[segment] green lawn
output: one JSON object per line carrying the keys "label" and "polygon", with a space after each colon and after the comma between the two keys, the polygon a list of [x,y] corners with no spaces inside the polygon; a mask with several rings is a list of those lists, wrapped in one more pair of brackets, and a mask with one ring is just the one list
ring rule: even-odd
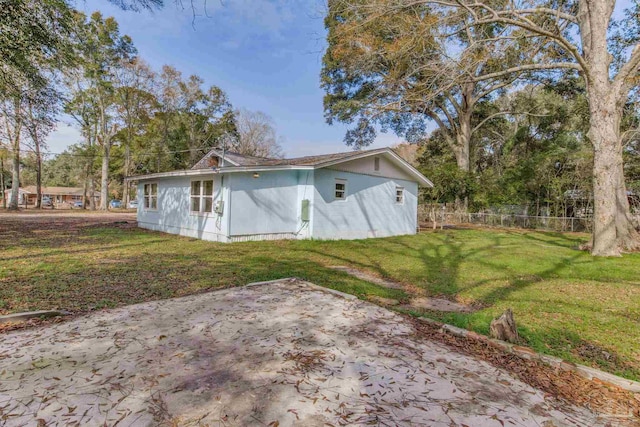
{"label": "green lawn", "polygon": [[574,248],[586,239],[586,235],[496,230],[445,230],[412,236],[355,241],[292,241],[219,244],[140,230],[112,227],[82,228],[1,232],[0,279],[0,313],[40,309],[62,308],[75,311],[117,306],[155,299],[177,296],[214,288],[292,276],[302,277],[315,283],[367,298],[377,296],[407,300],[410,296],[401,291],[386,289],[327,268],[332,265],[347,265],[414,286],[416,294],[448,296],[483,308],[473,314],[448,314],[433,312],[421,314],[482,333],[487,333],[491,319],[508,307],[513,308],[525,344],[545,353],[597,367],[636,380],[640,379],[640,254],[614,259],[596,259]]}

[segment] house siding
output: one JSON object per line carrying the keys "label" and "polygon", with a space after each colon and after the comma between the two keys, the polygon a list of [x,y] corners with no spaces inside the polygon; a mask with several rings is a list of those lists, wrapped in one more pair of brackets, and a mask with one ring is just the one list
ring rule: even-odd
{"label": "house siding", "polygon": [[298,227],[297,207],[298,203],[298,170],[285,171],[260,172],[258,177],[254,178],[252,173],[242,173],[230,174],[230,186],[231,190],[230,207],[230,236],[235,240],[252,240],[247,237],[240,239],[234,237],[239,236],[256,236],[256,240],[264,240],[266,235],[274,235],[295,237]]}
{"label": "house siding", "polygon": [[[416,182],[395,178],[379,177],[329,169],[317,169],[314,178],[315,188],[313,206],[313,220],[312,237],[323,239],[354,239],[409,234],[415,234],[417,227],[417,214],[418,186]],[[347,200],[335,200],[335,179],[345,179],[347,183]],[[404,204],[395,203],[395,191],[398,186],[404,188]]]}
{"label": "house siding", "polygon": [[[328,167],[330,169],[346,172],[382,177],[413,181],[408,173],[383,156],[370,156],[364,158],[342,163]],[[375,171],[375,161],[376,157],[379,161],[379,169]]]}
{"label": "house siding", "polygon": [[[417,215],[418,184],[410,179],[399,178],[400,172],[392,165],[381,163],[381,173],[393,174],[397,177],[377,176],[364,173],[373,167],[371,162],[341,166],[342,170],[332,169],[264,171],[256,177],[251,173],[210,174],[193,178],[199,180],[214,179],[214,203],[224,200],[224,211],[222,216],[216,214],[198,215],[189,212],[191,177],[169,177],[141,180],[138,185],[138,215],[139,227],[212,241],[233,242],[260,240],[317,238],[322,239],[356,239],[417,233]],[[158,182],[158,209],[154,211],[144,209],[144,183]],[[344,179],[347,183],[347,200],[335,200],[335,179]],[[309,221],[302,221],[302,202],[309,199]],[[396,187],[404,187],[404,202],[400,204],[395,201]]]}
{"label": "house siding", "polygon": [[[213,213],[198,215],[190,212],[190,188],[192,179],[188,177],[173,177],[156,180],[140,181],[137,190],[137,195],[139,202],[137,215],[139,227],[152,230],[212,241],[228,242],[229,213],[226,205],[222,216]],[[158,182],[158,210],[148,210],[144,208],[144,183]],[[214,204],[221,199],[228,199],[228,188],[221,175],[213,175],[207,176],[198,176],[198,180],[214,179]]]}

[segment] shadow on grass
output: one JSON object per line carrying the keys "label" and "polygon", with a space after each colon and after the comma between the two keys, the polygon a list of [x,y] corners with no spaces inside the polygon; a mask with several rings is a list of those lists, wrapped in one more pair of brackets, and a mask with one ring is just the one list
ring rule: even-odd
{"label": "shadow on grass", "polygon": [[[448,230],[409,236],[353,241],[286,241],[219,244],[136,229],[125,229],[110,226],[66,232],[58,229],[54,238],[45,238],[31,256],[44,265],[17,267],[18,274],[3,276],[0,291],[0,312],[58,308],[81,311],[104,307],[115,307],[151,300],[168,298],[260,281],[296,276],[320,285],[362,297],[377,296],[401,300],[418,295],[457,297],[462,293],[484,308],[473,314],[428,312],[429,317],[487,334],[492,318],[529,288],[546,281],[561,278],[577,285],[583,278],[605,284],[622,280],[634,280],[632,261],[623,261],[627,272],[613,274],[621,261],[593,261],[588,254],[571,249],[580,241],[578,237],[552,233],[505,231]],[[541,327],[534,322],[530,326],[539,326],[539,331],[522,330],[522,335],[540,351],[560,355],[557,342],[578,342],[579,336],[573,331],[567,331],[563,339],[553,341],[565,331],[555,330],[552,324]],[[338,264],[360,269],[408,285],[412,295],[361,280],[328,267]],[[545,297],[532,293],[545,291],[536,289],[526,296],[534,313],[546,311]],[[611,363],[612,368],[638,378],[639,367],[617,367],[628,358],[626,352]],[[601,310],[605,316],[604,306],[596,301],[595,306],[575,304],[571,317]],[[607,318],[616,319],[624,314],[606,312]],[[526,244],[550,247],[532,251]],[[609,326],[592,335],[603,338]],[[519,262],[513,260],[523,255],[532,257]],[[59,236],[63,236],[65,250],[61,250]],[[81,250],[84,243],[90,246],[91,252]],[[591,360],[587,350],[582,360]],[[626,319],[625,327],[637,320]],[[566,304],[575,303],[567,295]],[[631,315],[637,306],[629,305]]]}
{"label": "shadow on grass", "polygon": [[[96,262],[83,264],[80,269],[58,264],[58,269],[50,274],[6,279],[0,292],[0,311],[11,312],[41,309],[64,309],[72,311],[85,311],[106,307],[110,308],[147,301],[181,296],[260,281],[271,280],[287,277],[299,277],[317,284],[362,297],[376,295],[389,298],[402,299],[406,297],[404,291],[387,289],[324,267],[320,264],[306,259],[282,258],[266,255],[254,255],[221,251],[199,250],[189,254],[177,253],[156,253],[152,255],[121,256],[109,263]],[[110,249],[117,251],[120,247],[111,245]]]}

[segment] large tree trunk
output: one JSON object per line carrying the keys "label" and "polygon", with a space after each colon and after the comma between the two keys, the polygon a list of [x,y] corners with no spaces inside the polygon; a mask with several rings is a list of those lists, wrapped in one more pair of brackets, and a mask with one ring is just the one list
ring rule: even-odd
{"label": "large tree trunk", "polygon": [[103,146],[102,168],[101,171],[101,191],[100,210],[107,210],[108,204],[108,191],[109,171],[110,149],[110,144],[105,142]]}
{"label": "large tree trunk", "polygon": [[89,206],[91,211],[96,210],[95,189],[95,180],[92,172],[88,178],[89,182]]}
{"label": "large tree trunk", "polygon": [[594,227],[592,241],[592,254],[599,256],[619,256],[622,251],[640,249],[640,236],[633,225],[628,202],[623,167],[622,147],[620,135],[620,125],[622,114],[622,108],[614,97],[613,90],[605,91],[591,87],[589,95],[590,111],[590,123],[589,136],[594,148],[594,163],[593,176],[594,198]]}
{"label": "large tree trunk", "polygon": [[456,136],[456,145],[454,151],[458,168],[465,172],[470,172],[470,151],[471,129],[470,121],[465,121],[461,120],[460,125],[460,132]]}
{"label": "large tree trunk", "polygon": [[129,192],[129,183],[126,179],[130,173],[131,153],[130,145],[128,142],[125,148],[124,168],[123,189],[123,198],[124,208],[128,207],[130,197]]}
{"label": "large tree trunk", "polygon": [[[456,135],[456,143],[454,148],[454,152],[456,159],[458,168],[467,174],[470,170],[470,149],[472,133],[472,129],[471,122],[473,105],[467,101],[467,96],[465,96],[463,102],[462,109],[458,117],[459,125],[459,129]],[[467,212],[468,206],[468,197],[466,194],[463,199],[456,198],[456,209]],[[469,92],[468,97],[472,96]]]}
{"label": "large tree trunk", "polygon": [[38,139],[34,139],[36,160],[36,198],[35,207],[39,209],[41,208],[42,190],[42,158],[40,150],[40,143]]}
{"label": "large tree trunk", "polygon": [[85,178],[83,184],[83,196],[82,209],[86,209],[88,204],[88,186],[89,188],[88,181],[88,175],[85,175]]}
{"label": "large tree trunk", "polygon": [[5,180],[4,176],[5,172],[4,163],[4,158],[0,156],[0,189],[2,197],[2,206],[5,210],[7,206],[6,191]]}
{"label": "large tree trunk", "polygon": [[16,137],[13,144],[12,151],[13,149],[12,164],[12,186],[10,199],[9,204],[9,210],[17,210],[19,205],[20,166],[20,148],[19,139],[20,138]]}

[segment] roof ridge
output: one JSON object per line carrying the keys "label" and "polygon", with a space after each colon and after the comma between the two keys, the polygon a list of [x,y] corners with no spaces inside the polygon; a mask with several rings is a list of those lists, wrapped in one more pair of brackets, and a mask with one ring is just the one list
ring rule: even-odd
{"label": "roof ridge", "polygon": [[309,155],[295,157],[285,158],[281,160],[294,160],[311,157],[335,156],[340,155],[356,155],[376,151],[389,149],[392,150],[392,147],[379,147],[381,148],[376,148],[364,150],[356,149],[351,151],[347,151],[332,153]]}

